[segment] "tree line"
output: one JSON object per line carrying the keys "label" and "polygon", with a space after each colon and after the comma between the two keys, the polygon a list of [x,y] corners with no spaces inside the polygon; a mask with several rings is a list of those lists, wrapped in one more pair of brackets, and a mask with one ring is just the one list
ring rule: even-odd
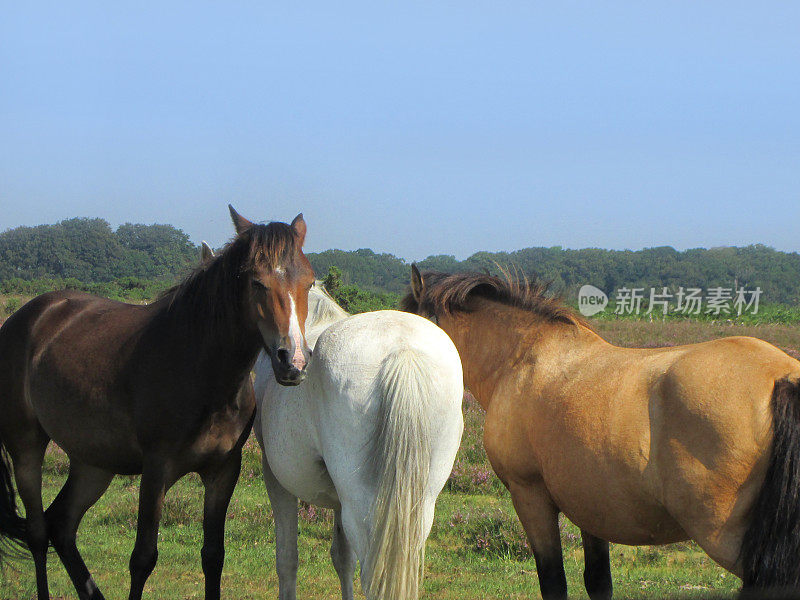
{"label": "tree line", "polygon": [[[637,250],[574,249],[533,247],[511,252],[479,252],[461,261],[450,255],[431,256],[419,262],[420,269],[448,272],[488,272],[497,274],[501,269],[550,283],[553,292],[574,300],[580,287],[585,284],[594,285],[611,296],[620,288],[668,288],[675,292],[679,287],[708,289],[713,287],[763,289],[762,303],[800,305],[800,254],[784,252],[759,244],[742,247],[702,248],[679,251],[671,247],[660,247]],[[317,273],[327,273],[330,267],[335,266],[340,269],[343,283],[378,292],[399,294],[404,292],[409,282],[409,266],[407,262],[390,254],[378,254],[367,248],[350,252],[331,250],[308,256]]]}
{"label": "tree line", "polygon": [[[581,285],[589,283],[611,295],[621,287],[697,287],[706,289],[714,286],[762,288],[762,303],[800,305],[800,254],[782,252],[761,244],[742,247],[678,250],[667,246],[637,250],[574,249],[533,247],[511,252],[479,252],[461,261],[450,255],[430,256],[419,263],[420,268],[449,272],[482,271],[497,273],[502,267],[533,278],[552,282],[553,291],[574,300]],[[184,232],[170,225],[147,225],[126,223],[115,230],[103,219],[72,218],[53,225],[19,227],[0,233],[0,292],[32,295],[48,289],[71,287],[122,298],[146,299],[188,273],[198,263],[199,250]],[[334,266],[337,293],[349,311],[365,305],[383,307],[393,304],[409,283],[409,263],[394,255],[363,249],[353,251],[331,250],[307,255],[319,278],[327,277]]]}

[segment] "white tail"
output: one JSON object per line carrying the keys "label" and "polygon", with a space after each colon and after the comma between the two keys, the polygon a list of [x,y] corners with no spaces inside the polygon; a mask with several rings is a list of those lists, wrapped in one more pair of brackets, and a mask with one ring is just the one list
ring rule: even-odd
{"label": "white tail", "polygon": [[374,600],[408,600],[417,598],[424,565],[425,525],[425,492],[428,484],[431,456],[431,445],[429,419],[426,413],[436,375],[425,356],[409,348],[404,348],[387,356],[382,365],[378,380],[381,392],[381,402],[376,443],[376,472],[379,478],[379,485],[372,515],[372,532],[369,548],[368,581],[364,587],[367,598]]}

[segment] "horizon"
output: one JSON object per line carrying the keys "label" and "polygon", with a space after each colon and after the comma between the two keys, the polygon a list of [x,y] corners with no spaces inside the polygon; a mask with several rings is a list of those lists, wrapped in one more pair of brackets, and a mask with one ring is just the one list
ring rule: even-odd
{"label": "horizon", "polygon": [[[711,247],[696,246],[682,248],[667,244],[659,246],[650,246],[638,248],[605,248],[596,246],[574,247],[569,247],[561,245],[547,246],[528,246],[507,250],[498,250],[480,249],[468,255],[462,256],[450,253],[431,254],[418,259],[410,259],[391,251],[378,250],[368,247],[359,247],[350,249],[338,248],[327,248],[310,250],[304,246],[304,253],[317,254],[330,251],[355,252],[361,250],[368,250],[378,254],[387,254],[411,264],[413,262],[422,262],[429,258],[443,256],[452,256],[459,261],[465,261],[478,253],[506,253],[511,254],[528,249],[543,248],[550,249],[557,248],[566,251],[597,250],[619,252],[638,252],[660,248],[670,248],[680,253],[692,250],[703,250],[710,251],[729,248],[735,248],[739,249],[756,246],[763,246],[769,249],[790,254],[800,254],[800,251],[788,250],[782,250],[771,245],[759,242],[755,242],[751,244],[715,246]],[[115,233],[120,226],[128,224],[149,226],[154,225],[170,226],[187,235],[192,243],[199,248],[202,243],[208,241],[203,239],[195,240],[181,227],[172,223],[143,223],[139,222],[111,223],[101,217],[72,217],[63,220],[78,219],[103,219]],[[25,227],[53,226],[58,225],[61,221],[54,223],[40,223],[32,225],[20,225],[0,231],[0,236],[14,229]],[[213,251],[219,251],[227,242],[232,240],[234,236],[219,245],[210,245]]]}
{"label": "horizon", "polygon": [[795,223],[800,222],[800,40],[800,5],[783,1],[753,6],[719,1],[651,6],[582,2],[558,6],[406,3],[395,8],[354,1],[341,5],[266,6],[252,1],[230,6],[143,2],[134,7],[96,2],[52,3],[46,11],[21,3],[9,5],[0,24],[0,58],[6,83],[0,102],[0,231],[78,216],[98,216],[109,222],[178,223],[193,241],[220,246],[232,233],[225,204],[231,203],[250,220],[289,220],[302,211],[309,224],[307,251],[367,248],[416,260],[441,253],[465,258],[479,251],[507,252],[527,247],[627,249],[670,246],[680,249],[764,244],[782,251],[800,252]]}

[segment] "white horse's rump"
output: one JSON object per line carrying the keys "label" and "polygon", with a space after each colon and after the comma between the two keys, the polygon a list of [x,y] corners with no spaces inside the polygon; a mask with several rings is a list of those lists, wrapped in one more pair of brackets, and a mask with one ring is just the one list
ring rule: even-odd
{"label": "white horse's rump", "polygon": [[349,317],[323,291],[315,288],[311,290],[306,335],[309,345],[316,345],[305,383],[291,389],[273,384],[268,362],[260,358],[256,368],[256,390],[259,406],[255,429],[263,451],[266,482],[276,520],[277,562],[281,599],[294,599],[297,562],[297,498],[335,510],[334,538],[331,553],[346,599],[352,598],[353,550],[361,563],[362,585],[369,599],[395,600],[417,598],[424,546],[432,524],[435,500],[451,472],[463,428],[461,405],[463,387],[460,360],[451,340],[437,327],[425,319],[395,311],[382,311]]}

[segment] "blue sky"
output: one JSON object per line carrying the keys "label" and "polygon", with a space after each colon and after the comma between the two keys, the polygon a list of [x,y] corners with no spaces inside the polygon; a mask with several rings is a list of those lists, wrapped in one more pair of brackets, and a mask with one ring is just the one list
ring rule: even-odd
{"label": "blue sky", "polygon": [[112,222],[171,223],[218,246],[231,235],[226,206],[229,201],[253,220],[288,220],[303,210],[309,226],[307,250],[369,247],[408,258],[538,246],[633,248],[670,244],[678,248],[763,243],[785,250],[800,251],[800,4],[793,2],[576,2],[229,3],[165,2],[7,3],[0,20],[0,229],[95,215]]}

